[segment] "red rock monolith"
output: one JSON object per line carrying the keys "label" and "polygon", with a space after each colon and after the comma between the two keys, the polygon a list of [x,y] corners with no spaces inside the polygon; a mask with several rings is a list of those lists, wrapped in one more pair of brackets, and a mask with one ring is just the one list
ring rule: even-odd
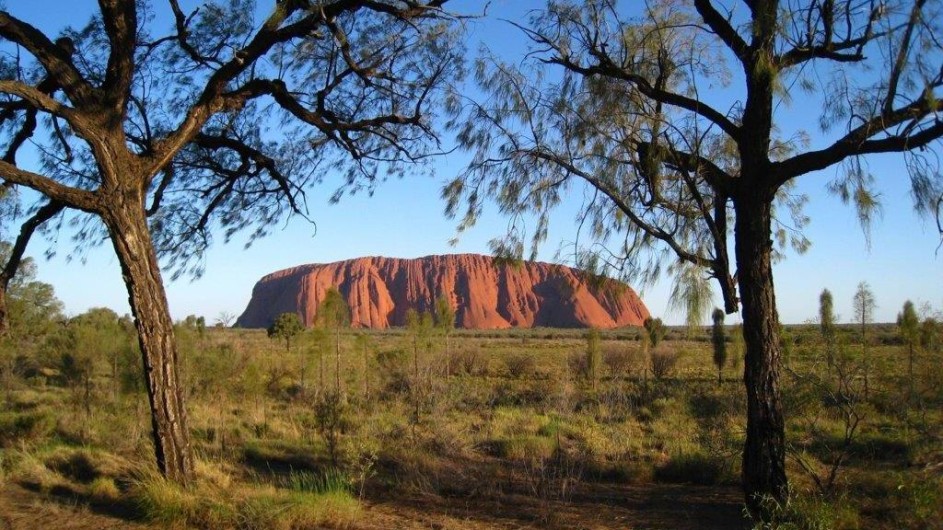
{"label": "red rock monolith", "polygon": [[407,310],[432,311],[437,297],[446,296],[456,312],[456,327],[476,329],[496,329],[514,327],[585,327],[608,328],[640,325],[650,314],[638,296],[628,285],[611,279],[593,280],[579,270],[560,265],[535,262],[507,263],[488,256],[464,254],[430,256],[414,259],[367,257],[326,264],[311,264],[278,271],[263,277],[255,286],[248,306],[236,323],[241,327],[266,327],[282,312],[297,312],[307,327],[314,324],[317,308],[329,288],[336,287],[346,299],[351,311],[352,327],[381,329],[405,325]]}

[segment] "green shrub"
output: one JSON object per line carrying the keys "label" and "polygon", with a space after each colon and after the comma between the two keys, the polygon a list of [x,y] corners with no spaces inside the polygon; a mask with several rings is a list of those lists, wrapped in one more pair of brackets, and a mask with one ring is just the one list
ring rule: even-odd
{"label": "green shrub", "polygon": [[451,368],[455,373],[452,375],[461,374],[471,376],[482,376],[487,374],[488,368],[487,360],[480,350],[475,348],[465,348],[454,353],[450,364]]}
{"label": "green shrub", "polygon": [[14,412],[0,412],[0,447],[9,447],[21,442],[36,441],[47,437],[54,431],[56,424],[55,416],[51,412],[44,411]]}
{"label": "green shrub", "polygon": [[349,477],[341,471],[332,467],[322,472],[290,471],[281,483],[283,487],[295,492],[320,494],[339,493],[350,493],[351,489],[351,483]]}
{"label": "green shrub", "polygon": [[504,363],[510,377],[516,379],[521,379],[526,377],[533,376],[536,366],[536,361],[533,355],[525,353],[516,353],[505,356]]}
{"label": "green shrub", "polygon": [[660,380],[672,376],[678,361],[678,354],[673,351],[656,351],[651,353],[650,360],[650,365],[652,373],[656,380]]}

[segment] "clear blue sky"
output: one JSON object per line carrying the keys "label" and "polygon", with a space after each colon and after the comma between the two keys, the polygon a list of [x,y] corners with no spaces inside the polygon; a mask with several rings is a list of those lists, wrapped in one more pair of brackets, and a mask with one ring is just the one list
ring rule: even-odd
{"label": "clear blue sky", "polygon": [[[503,232],[507,222],[491,211],[453,247],[448,242],[454,235],[454,223],[445,218],[439,193],[443,183],[462,169],[466,156],[454,153],[437,161],[435,178],[413,177],[382,184],[373,198],[362,195],[344,198],[339,205],[327,205],[335,186],[330,179],[309,194],[309,205],[318,229],[298,219],[277,228],[269,236],[244,251],[241,238],[228,245],[217,244],[206,256],[206,274],[198,281],[182,279],[167,285],[171,309],[175,319],[191,314],[204,315],[211,321],[222,311],[241,314],[259,277],[272,271],[306,263],[328,262],[369,255],[408,257],[457,252],[488,253],[487,241]],[[851,301],[858,282],[868,281],[877,297],[876,321],[892,321],[906,299],[928,303],[943,310],[943,253],[935,253],[940,240],[934,225],[916,217],[911,203],[906,172],[898,155],[873,159],[871,169],[877,178],[885,213],[874,227],[870,252],[852,209],[825,192],[825,184],[836,175],[834,171],[804,176],[799,182],[800,190],[811,197],[805,212],[812,218],[806,232],[813,245],[805,255],[791,254],[774,268],[780,317],[786,324],[807,321],[816,315],[818,295],[824,287],[833,291],[837,313],[844,322],[852,318]],[[66,261],[68,238],[60,236],[61,250],[50,262],[39,258],[40,279],[53,285],[71,315],[95,306],[108,306],[121,313],[128,312],[127,297],[113,250],[107,245],[89,252],[85,263]],[[527,10],[543,4],[536,0],[494,0],[486,19],[469,22],[469,54],[475,55],[481,41],[507,55],[519,55],[526,45],[519,32],[497,18],[523,21]],[[14,14],[48,31],[84,21],[96,4],[90,0],[38,1],[13,0],[5,3]],[[573,209],[576,205],[559,210],[539,258],[551,261],[560,242],[572,240],[576,232]],[[815,135],[818,106],[811,110],[808,100],[780,110],[779,120],[784,132],[804,127]],[[652,313],[676,324],[684,315],[667,313],[667,282],[647,287],[636,286]],[[479,9],[484,2],[464,0],[455,7],[463,13]],[[28,253],[40,257],[47,243],[37,238]],[[822,139],[813,136],[813,147],[822,146]],[[267,10],[269,2],[260,0],[260,10]],[[181,3],[187,8],[198,3],[192,0]]]}

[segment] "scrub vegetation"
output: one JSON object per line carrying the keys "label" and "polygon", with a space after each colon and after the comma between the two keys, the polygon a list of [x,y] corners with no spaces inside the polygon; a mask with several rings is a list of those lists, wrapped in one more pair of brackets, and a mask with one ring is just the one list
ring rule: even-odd
{"label": "scrub vegetation", "polygon": [[[662,328],[656,342],[646,329],[468,331],[418,325],[401,330],[307,330],[294,336],[290,351],[281,336],[268,337],[265,331],[207,327],[195,316],[177,323],[182,379],[190,409],[197,479],[186,489],[162,478],[153,463],[137,340],[127,319],[100,308],[67,320],[53,308],[48,317],[34,311],[13,316],[13,332],[4,338],[0,408],[0,511],[13,516],[20,510],[58,511],[58,517],[103,517],[134,525],[209,528],[436,527],[449,528],[570,528],[575,527],[748,528],[739,482],[746,410],[740,380],[743,350],[737,327],[725,327],[725,370],[717,371],[718,328]],[[943,452],[943,378],[937,321],[924,315],[917,320],[930,323],[917,338],[892,323],[867,325],[867,395],[860,324],[830,326],[825,336],[818,324],[785,327],[784,394],[787,412],[788,467],[795,485],[787,508],[770,524],[778,528],[929,528],[941,521],[941,456]],[[319,366],[325,377],[302,380],[304,366]]]}

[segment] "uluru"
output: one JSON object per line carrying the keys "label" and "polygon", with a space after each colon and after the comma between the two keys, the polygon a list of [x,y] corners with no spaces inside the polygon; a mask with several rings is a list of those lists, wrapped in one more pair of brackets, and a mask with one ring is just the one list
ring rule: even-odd
{"label": "uluru", "polygon": [[515,327],[587,327],[608,328],[639,325],[649,316],[649,312],[635,291],[625,284],[611,279],[591,280],[585,272],[562,265],[537,262],[511,263],[484,255],[460,254],[428,256],[414,259],[367,257],[325,264],[303,265],[267,274],[256,283],[249,304],[235,325],[250,328],[266,327],[281,313],[296,312],[307,327],[314,324],[318,307],[329,288],[336,287],[345,298],[350,308],[352,327],[381,329],[405,325],[407,310],[432,311],[437,297],[446,296],[455,311],[456,327],[474,329],[497,329]]}

